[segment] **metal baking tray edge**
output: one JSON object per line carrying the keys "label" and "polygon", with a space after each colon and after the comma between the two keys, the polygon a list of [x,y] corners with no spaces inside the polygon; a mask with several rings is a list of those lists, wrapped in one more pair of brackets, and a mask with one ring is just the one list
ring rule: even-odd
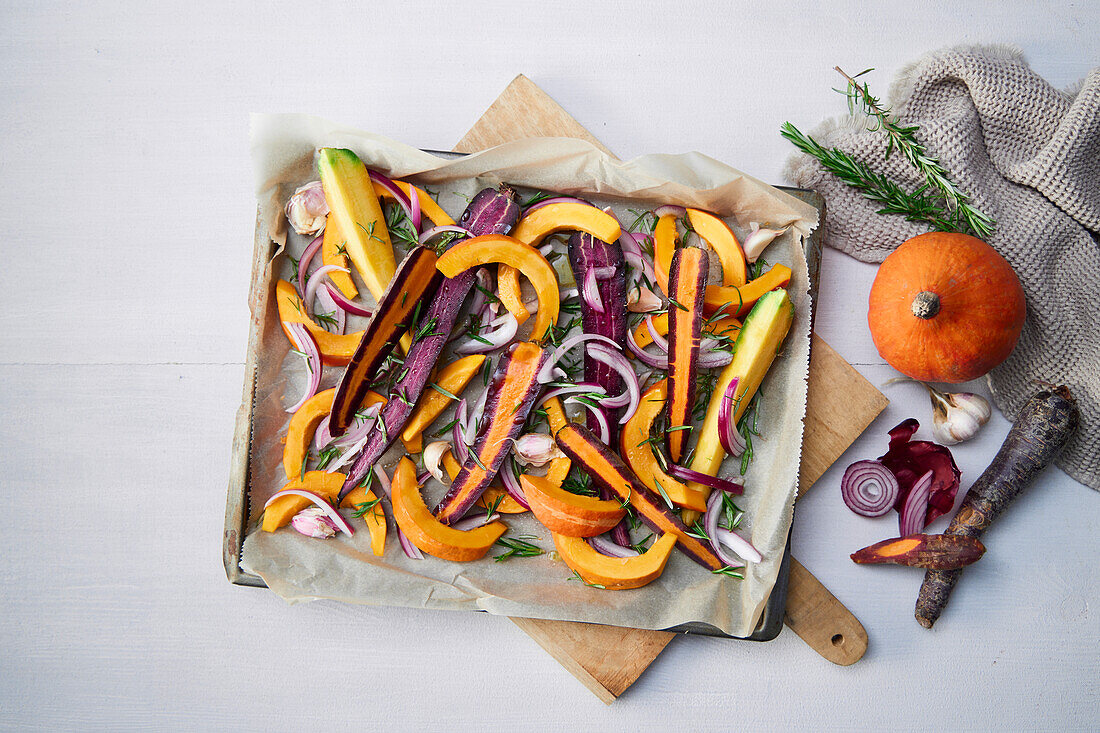
{"label": "metal baking tray edge", "polygon": [[[274,306],[268,268],[275,246],[264,230],[258,213],[254,244],[249,300],[252,313],[249,331],[242,402],[235,419],[225,521],[223,532],[223,564],[229,581],[235,585],[267,588],[262,578],[242,570],[239,564],[249,516],[249,461],[253,413],[257,374],[257,345],[266,320]],[[791,551],[791,538],[788,532],[786,548],[776,581],[754,633],[746,637],[731,636],[706,623],[692,622],[671,627],[664,631],[755,641],[770,641],[777,637],[782,629],[788,588]],[[778,188],[815,207],[819,213],[819,225],[804,242],[804,250],[807,261],[811,312],[811,333],[815,316],[823,235],[821,223],[824,219],[824,199],[817,193],[811,190],[777,186]],[[432,154],[447,158],[461,157],[454,152],[425,150]]]}

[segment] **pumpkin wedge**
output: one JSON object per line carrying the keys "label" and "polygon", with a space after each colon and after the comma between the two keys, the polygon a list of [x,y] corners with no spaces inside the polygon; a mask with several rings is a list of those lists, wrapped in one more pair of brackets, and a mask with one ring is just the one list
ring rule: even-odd
{"label": "pumpkin wedge", "polygon": [[416,470],[411,460],[406,456],[399,462],[391,484],[391,496],[395,520],[400,528],[414,545],[424,552],[442,559],[462,562],[476,560],[482,557],[507,530],[507,526],[498,520],[470,531],[457,530],[443,524],[434,517],[425,504],[416,480]]}
{"label": "pumpkin wedge", "polygon": [[[311,501],[307,498],[293,495],[288,495],[275,500],[264,512],[262,527],[264,531],[271,532],[290,523],[294,515],[311,505]],[[335,472],[312,471],[305,474],[303,479],[293,478],[283,489],[306,489],[333,502],[344,480],[344,474]],[[380,504],[375,503],[373,507],[366,510],[362,517],[370,532],[372,553],[380,557],[384,551],[387,527],[384,513]],[[367,502],[374,502],[376,498],[375,494],[360,486],[345,498],[339,506],[355,509]]]}
{"label": "pumpkin wedge", "polygon": [[597,484],[614,492],[621,500],[630,502],[644,523],[656,532],[675,535],[678,549],[690,558],[712,571],[721,569],[726,566],[706,543],[688,534],[687,528],[660,496],[644,485],[612,450],[598,439],[585,427],[571,423],[557,433],[556,438],[559,448],[582,466]]}
{"label": "pumpkin wedge", "polygon": [[725,222],[712,214],[698,209],[687,208],[687,216],[690,224],[698,236],[705,241],[718,256],[721,263],[723,275],[723,286],[741,286],[747,283],[747,266],[745,254],[735,235]]}
{"label": "pumpkin wedge", "polygon": [[[715,476],[725,456],[718,432],[718,417],[724,395],[732,380],[737,376],[738,382],[732,419],[736,422],[741,416],[759,387],[766,373],[776,357],[793,321],[793,306],[785,290],[775,290],[763,295],[746,319],[735,343],[733,360],[721,372],[714,388],[705,418],[698,431],[698,439],[690,466],[692,470]],[[690,487],[708,494],[708,489],[692,481]]]}
{"label": "pumpkin wedge", "polygon": [[[396,180],[392,182],[410,198],[414,190],[416,193],[422,214],[427,217],[435,226],[455,225],[454,220],[423,190],[404,181]],[[374,190],[379,199],[385,198],[394,200],[390,191],[378,183],[374,183]]]}
{"label": "pumpkin wedge", "polygon": [[314,322],[309,316],[293,284],[284,280],[279,280],[276,285],[276,300],[280,321],[284,322],[304,324],[316,341],[321,354],[323,363],[331,365],[344,365],[349,363],[363,335],[363,331],[341,335],[327,331]]}
{"label": "pumpkin wedge", "polygon": [[759,299],[766,293],[780,288],[784,288],[789,284],[792,272],[788,266],[781,264],[775,264],[766,272],[743,286],[737,287],[722,287],[712,286],[707,289],[705,306],[707,314],[712,314],[720,310],[726,315],[739,318],[748,314]]}
{"label": "pumpkin wedge", "polygon": [[[724,317],[704,323],[700,338],[719,337],[724,337],[731,340],[735,339],[737,334],[741,327],[741,323],[738,319],[731,317]],[[653,343],[653,337],[644,319],[633,329],[633,338],[640,348],[644,348]],[[654,328],[658,335],[667,336],[668,332],[668,312],[663,312],[651,316]],[[632,353],[627,355],[633,357]]]}
{"label": "pumpkin wedge", "polygon": [[436,376],[434,383],[438,389],[430,388],[423,392],[401,435],[402,440],[408,452],[417,453],[422,450],[422,433],[442,412],[453,399],[447,394],[459,395],[485,362],[485,356],[479,354],[464,357],[447,365]]}
{"label": "pumpkin wedge", "polygon": [[[342,235],[331,211],[327,218],[321,249],[322,261],[324,265],[331,265],[343,268],[347,271],[349,264],[346,255],[346,240]],[[329,272],[329,277],[333,283],[347,298],[354,299],[358,297],[358,290],[350,273],[337,270]]]}
{"label": "pumpkin wedge", "polygon": [[[331,388],[317,393],[306,402],[290,419],[283,454],[283,463],[284,471],[288,479],[299,476],[309,448],[309,444],[317,427],[330,411],[336,388]],[[376,404],[384,404],[387,400],[376,392],[368,391],[363,403],[363,409]]]}
{"label": "pumpkin wedge", "polygon": [[[513,237],[526,244],[536,247],[548,235],[562,231],[575,231],[584,232],[608,243],[615,242],[621,234],[621,227],[614,217],[591,205],[566,202],[544,206],[531,212],[521,219],[512,233]],[[502,264],[498,267],[498,290],[502,304],[523,324],[530,315],[522,300],[519,279],[519,271],[510,265]]]}
{"label": "pumpkin wedge", "polygon": [[547,352],[532,342],[523,342],[515,345],[509,353],[503,356],[489,385],[484,414],[486,418],[476,438],[468,459],[437,508],[436,515],[442,524],[450,524],[460,519],[487,488],[507,456],[515,439],[519,436],[541,388],[537,376],[546,359]]}
{"label": "pumpkin wedge", "polygon": [[669,282],[669,276],[672,259],[678,240],[678,235],[676,227],[677,217],[671,214],[660,216],[655,226],[653,235],[654,241],[654,269],[658,284],[664,293],[668,294]]}
{"label": "pumpkin wedge", "polygon": [[557,275],[552,266],[536,248],[506,235],[492,234],[468,239],[454,245],[439,258],[438,267],[445,276],[452,278],[461,272],[480,266],[494,263],[511,265],[517,269],[532,282],[538,297],[538,311],[531,335],[532,339],[541,340],[546,337],[551,326],[556,323],[559,311],[560,299]]}
{"label": "pumpkin wedge", "polygon": [[[568,422],[560,401],[556,396],[545,402],[543,407],[546,410],[551,434],[552,435],[565,426]],[[549,465],[544,477],[549,481],[560,487],[570,473],[571,461],[568,457],[560,457],[552,460]]]}
{"label": "pumpkin wedge", "polygon": [[[501,487],[491,485],[482,495],[475,504],[487,510],[494,505],[497,512],[505,514],[517,514],[524,513],[529,510],[520,504]],[[456,478],[461,469],[451,450],[447,450],[442,456],[441,461],[445,470],[452,481]]]}
{"label": "pumpkin wedge", "polygon": [[572,537],[592,537],[608,531],[622,520],[626,512],[622,503],[614,499],[605,500],[571,493],[538,476],[522,475],[520,481],[532,512],[541,523],[553,532]]}
{"label": "pumpkin wedge", "polygon": [[657,493],[664,492],[672,502],[681,507],[701,512],[705,511],[707,495],[691,488],[665,472],[655,457],[649,442],[652,425],[655,419],[664,409],[667,392],[667,380],[661,380],[642,394],[638,409],[622,429],[620,452],[627,465],[648,488]]}
{"label": "pumpkin wedge", "polygon": [[644,553],[635,557],[617,558],[603,555],[581,538],[567,536],[557,533],[552,534],[557,552],[570,569],[576,571],[586,583],[597,585],[609,590],[631,589],[641,587],[660,577],[676,544],[676,537],[672,534],[665,534]]}
{"label": "pumpkin wedge", "polygon": [[404,333],[414,321],[422,303],[434,295],[442,279],[436,266],[438,258],[433,250],[423,247],[415,247],[406,256],[382,296],[338,385],[330,417],[330,431],[334,437],[344,434],[365,397],[370,381],[375,378],[384,359],[390,354],[400,335]]}
{"label": "pumpkin wedge", "polygon": [[322,148],[318,156],[318,168],[327,203],[341,235],[346,239],[346,250],[368,289],[380,303],[383,295],[395,272],[395,257],[382,210],[366,167],[354,152],[346,149]]}
{"label": "pumpkin wedge", "polygon": [[671,460],[679,464],[691,427],[691,416],[695,399],[697,367],[703,315],[703,305],[707,282],[709,259],[707,251],[697,247],[680,247],[673,255],[670,272],[669,314],[668,395],[666,403],[666,442]]}

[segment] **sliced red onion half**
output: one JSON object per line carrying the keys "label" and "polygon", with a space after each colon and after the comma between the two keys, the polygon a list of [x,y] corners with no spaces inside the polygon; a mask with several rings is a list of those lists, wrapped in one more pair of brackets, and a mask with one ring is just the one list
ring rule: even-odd
{"label": "sliced red onion half", "polygon": [[303,296],[303,302],[308,312],[313,312],[313,302],[318,290],[328,273],[336,271],[349,272],[347,269],[336,265],[324,265],[316,270],[308,278]]}
{"label": "sliced red onion half", "polygon": [[607,418],[602,409],[593,406],[575,398],[572,397],[565,399],[564,404],[577,404],[582,406],[595,416],[599,429],[599,438],[605,445],[610,443],[610,426]]}
{"label": "sliced red onion half", "polygon": [[349,299],[336,287],[330,283],[325,283],[325,288],[332,299],[339,308],[349,314],[366,317],[371,317],[374,312],[361,306]]}
{"label": "sliced red onion half", "polygon": [[264,509],[268,508],[272,503],[282,497],[291,495],[306,498],[321,509],[325,514],[341,531],[350,536],[354,534],[354,530],[350,525],[339,513],[327,499],[316,493],[308,490],[291,488],[278,491],[265,503]]}
{"label": "sliced red onion half", "polygon": [[899,536],[904,537],[921,532],[925,526],[928,506],[931,494],[934,472],[930,470],[921,476],[913,486],[905,500],[899,515]]}
{"label": "sliced red onion half", "polygon": [[403,209],[411,221],[412,218],[412,211],[410,201],[403,191],[388,177],[375,170],[369,170],[369,175],[372,181],[378,184],[388,191]]}
{"label": "sliced red onion half", "polygon": [[304,250],[298,262],[298,287],[299,295],[303,297],[304,303],[304,295],[306,291],[306,282],[310,265],[317,252],[320,250],[323,243],[323,234],[315,238]]}
{"label": "sliced red onion half", "polygon": [[410,192],[409,196],[410,206],[410,219],[415,233],[419,234],[422,220],[422,215],[419,196],[410,184]]}
{"label": "sliced red onion half", "polygon": [[580,333],[565,339],[558,348],[554,350],[540,371],[538,378],[540,382],[544,384],[554,380],[553,371],[556,365],[567,352],[578,345],[589,340],[597,340],[608,344],[618,350],[622,348],[608,337],[592,333]]}
{"label": "sliced red onion half", "polygon": [[503,486],[510,497],[512,498],[525,509],[531,509],[519,481],[516,477],[514,460],[510,454],[500,469],[499,473]]}
{"label": "sliced red onion half", "polygon": [[686,208],[682,206],[672,205],[664,205],[654,209],[653,214],[659,218],[668,215],[672,215],[678,217],[682,217],[686,215]]}
{"label": "sliced red onion half", "polygon": [[342,446],[351,445],[361,441],[372,429],[376,418],[382,405],[376,404],[362,410],[363,418],[358,418],[346,432],[334,441],[331,434],[328,421],[324,419],[317,428],[314,435],[314,446],[319,450],[331,444]]}
{"label": "sliced red onion half", "polygon": [[667,355],[663,356],[658,356],[647,352],[636,342],[632,329],[627,329],[627,339],[628,347],[633,354],[641,361],[651,368],[663,370],[667,371],[669,367]]}
{"label": "sliced red onion half", "polygon": [[619,351],[612,350],[601,344],[592,344],[589,348],[589,354],[594,360],[605,364],[613,369],[621,375],[625,383],[625,390],[621,395],[601,401],[601,407],[617,408],[627,406],[620,420],[620,424],[625,424],[634,414],[639,406],[641,385],[638,376],[624,354]]}
{"label": "sliced red onion half", "polygon": [[474,236],[469,230],[457,225],[444,225],[432,227],[426,230],[419,235],[418,240],[421,245],[425,244],[433,238],[442,234],[449,232],[457,233],[466,238],[471,238]]}
{"label": "sliced red onion half", "polygon": [[603,313],[605,309],[598,288],[596,272],[596,268],[590,268],[585,273],[581,289],[581,294],[585,304],[598,313]]}
{"label": "sliced red onion half", "polygon": [[[469,311],[470,315],[477,315],[483,322],[485,307],[488,302],[488,293],[493,292],[493,285],[491,277],[486,268],[482,267],[476,270]],[[456,335],[465,332],[465,326],[461,320],[455,327]]]}
{"label": "sliced red onion half", "polygon": [[621,546],[605,535],[598,535],[587,539],[588,544],[602,554],[612,557],[619,558],[624,558],[635,557],[640,554],[632,548]]}
{"label": "sliced red onion half", "polygon": [[653,342],[663,352],[667,354],[669,350],[669,345],[667,339],[659,333],[654,323],[652,315],[647,315],[644,319],[646,323],[647,329]]}
{"label": "sliced red onion half", "polygon": [[329,289],[329,284],[325,282],[325,287],[318,289],[316,294],[319,312],[324,313],[332,313],[335,323],[331,331],[336,334],[343,335],[346,329],[346,318],[347,314],[345,310],[339,306],[331,296]]}
{"label": "sliced red onion half", "polygon": [[512,313],[509,312],[487,324],[493,330],[478,335],[488,343],[473,339],[461,344],[454,349],[456,354],[484,354],[501,348],[513,340],[518,332],[519,322]]}
{"label": "sliced red onion half", "polygon": [[[708,500],[704,521],[705,530],[710,542],[711,548],[726,565],[733,567],[740,566],[743,561],[760,562],[764,557],[746,540],[727,529],[719,528],[719,522],[722,512],[722,493],[714,492]],[[731,550],[737,555],[730,555]]]}
{"label": "sliced red onion half", "polygon": [[[579,382],[578,384],[562,387],[557,387],[546,392],[539,400],[536,406],[540,407],[552,398],[567,395],[583,393],[593,393],[605,395],[606,393],[603,387],[592,382]],[[606,404],[602,399],[600,404]]]}
{"label": "sliced red onion half", "polygon": [[575,197],[558,196],[541,200],[527,207],[523,212],[525,216],[531,212],[548,205],[563,203],[574,203],[591,206],[591,203]]}
{"label": "sliced red onion half", "polygon": [[298,351],[304,355],[306,366],[309,372],[309,379],[306,391],[298,402],[286,410],[289,414],[296,412],[312,397],[317,393],[320,384],[322,368],[321,356],[317,343],[304,324],[284,321],[282,325],[289,334]]}
{"label": "sliced red onion half", "polygon": [[669,468],[669,472],[672,476],[681,480],[698,483],[713,489],[736,495],[742,495],[745,487],[741,484],[673,464]]}
{"label": "sliced red onion half", "polygon": [[[846,505],[854,512],[863,516],[876,517],[886,514],[895,503],[899,495],[900,487],[894,474],[878,460],[862,460],[852,464],[846,469],[841,481],[841,494]],[[924,508],[927,508],[927,494]]]}
{"label": "sliced red onion half", "polygon": [[720,403],[718,417],[718,433],[721,444],[726,453],[732,456],[740,456],[746,448],[746,443],[738,431],[734,419],[736,394],[740,378],[735,376],[727,387]]}
{"label": "sliced red onion half", "polygon": [[482,513],[466,517],[455,522],[450,525],[451,528],[462,531],[469,531],[483,526],[500,519],[500,514],[496,513],[491,514]]}

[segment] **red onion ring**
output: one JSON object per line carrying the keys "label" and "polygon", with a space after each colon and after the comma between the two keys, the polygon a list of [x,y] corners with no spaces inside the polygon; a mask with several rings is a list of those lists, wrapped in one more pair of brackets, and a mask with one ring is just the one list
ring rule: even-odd
{"label": "red onion ring", "polygon": [[465,398],[460,398],[456,408],[454,425],[452,427],[452,437],[453,449],[456,459],[460,465],[464,465],[467,461],[469,456],[469,448],[466,442],[464,432],[466,431],[467,411],[467,404]]}
{"label": "red onion ring", "polygon": [[720,442],[726,453],[732,456],[740,456],[747,447],[743,437],[739,433],[733,420],[734,408],[734,402],[740,378],[735,376],[727,387],[720,403],[718,417],[718,431]]}
{"label": "red onion ring", "polygon": [[601,406],[618,408],[626,404],[626,408],[620,420],[620,424],[625,424],[635,413],[640,403],[640,396],[641,386],[638,376],[624,354],[618,351],[613,351],[601,344],[591,344],[588,350],[593,359],[610,367],[621,375],[625,383],[625,391],[620,395],[601,402]]}
{"label": "red onion ring", "polygon": [[304,298],[304,294],[306,290],[306,282],[308,274],[308,269],[316,253],[320,250],[323,243],[323,234],[315,238],[304,250],[298,262],[298,288],[299,294]]}
{"label": "red onion ring", "polygon": [[609,266],[607,267],[593,267],[591,271],[595,273],[596,280],[600,281],[607,280],[614,276],[617,268]]}
{"label": "red onion ring", "polygon": [[525,509],[531,509],[520,484],[515,474],[515,466],[514,459],[509,455],[506,459],[499,472],[503,486],[510,497],[512,498]]}
{"label": "red onion ring", "polygon": [[317,393],[321,379],[322,366],[320,350],[315,340],[303,323],[292,323],[284,321],[282,324],[289,334],[298,351],[304,354],[307,368],[309,372],[309,379],[306,391],[298,402],[285,411],[291,413],[296,412],[312,397]]}
{"label": "red onion ring", "polygon": [[580,382],[574,385],[562,387],[558,387],[548,391],[540,398],[536,406],[540,407],[552,398],[567,395],[582,393],[597,393],[604,396],[606,393],[603,387],[594,383],[588,382]]}
{"label": "red onion ring", "polygon": [[589,206],[593,206],[591,203],[575,197],[559,196],[541,200],[527,207],[523,213],[525,216],[531,212],[548,205],[562,203],[575,203]]}
{"label": "red onion ring", "polygon": [[840,485],[842,497],[846,505],[854,512],[863,516],[874,517],[881,516],[887,513],[896,501],[900,491],[900,487],[894,474],[878,460],[864,460],[853,463],[846,469]]}
{"label": "red onion ring", "polygon": [[629,547],[623,547],[604,535],[598,535],[587,539],[588,544],[602,554],[612,557],[619,558],[624,558],[635,557],[639,555],[637,551]]}
{"label": "red onion ring", "polygon": [[630,350],[637,358],[651,368],[668,371],[669,367],[667,356],[663,358],[649,353],[637,344],[632,329],[627,329],[627,343]]}
{"label": "red onion ring", "polygon": [[415,233],[419,234],[422,220],[421,209],[419,195],[410,183],[410,192],[409,196],[410,204],[410,209],[409,216]]}
{"label": "red onion ring", "polygon": [[330,272],[336,271],[349,272],[347,269],[336,265],[324,265],[312,273],[308,278],[303,297],[303,302],[306,308],[307,312],[313,312],[313,301],[322,282],[326,275]]}
{"label": "red onion ring", "polygon": [[647,315],[644,319],[646,323],[647,329],[653,341],[661,351],[667,354],[669,350],[669,344],[666,338],[659,333],[653,321],[653,315]]}
{"label": "red onion ring", "polygon": [[[704,521],[705,529],[712,549],[727,566],[740,566],[743,561],[758,563],[763,559],[762,555],[746,540],[730,530],[719,527],[719,522],[722,511],[722,493],[714,492],[708,500]],[[733,551],[737,556],[730,555],[726,548]]]}
{"label": "red onion ring", "polygon": [[338,307],[342,310],[353,315],[361,316],[370,318],[374,312],[359,305],[345,296],[335,286],[330,283],[325,283],[325,287],[329,295]]}
{"label": "red onion ring", "polygon": [[653,214],[658,218],[669,215],[677,216],[677,219],[686,215],[686,207],[675,205],[664,205],[654,209]]}
{"label": "red onion ring", "polygon": [[501,348],[513,340],[518,332],[519,322],[513,314],[509,312],[491,322],[488,326],[495,327],[495,330],[485,333],[479,334],[480,338],[490,342],[486,344],[473,338],[459,345],[454,350],[456,354],[484,354]]}
{"label": "red onion ring", "polygon": [[462,531],[469,531],[483,526],[500,519],[500,513],[484,514],[484,513],[466,517],[451,524],[450,528]]}
{"label": "red onion ring", "polygon": [[[379,492],[385,496],[392,503],[391,483],[389,477],[382,468],[380,464],[375,464],[373,470]],[[402,548],[407,557],[418,560],[423,559],[423,555],[419,549],[412,543],[401,529],[397,526],[397,537]]]}
{"label": "red onion ring", "polygon": [[592,333],[581,333],[565,339],[560,346],[553,351],[546,363],[539,372],[538,379],[540,383],[544,384],[553,380],[553,370],[556,365],[567,352],[576,346],[588,340],[598,340],[608,344],[616,349],[621,350],[620,346],[608,337]]}
{"label": "red onion ring", "polygon": [[412,214],[411,205],[409,199],[401,189],[388,177],[375,170],[368,170],[371,180],[386,189],[390,194],[404,210],[409,219],[412,220]]}
{"label": "red onion ring", "polygon": [[451,232],[459,234],[466,238],[471,238],[474,236],[469,230],[457,225],[444,225],[432,227],[426,230],[419,235],[418,240],[421,245],[425,244],[434,237],[447,232]]}
{"label": "red onion ring", "polygon": [[742,560],[747,562],[758,563],[763,560],[763,556],[750,542],[731,530],[719,527],[717,531],[719,543],[736,553]]}
{"label": "red onion ring", "polygon": [[565,399],[564,404],[577,404],[581,405],[592,414],[595,416],[599,429],[599,440],[606,445],[610,443],[610,426],[606,416],[602,410],[572,397]]}
{"label": "red onion ring", "polygon": [[605,309],[598,288],[596,273],[596,268],[590,268],[585,273],[581,289],[582,298],[586,304],[595,311],[599,313],[603,313]]}
{"label": "red onion ring", "polygon": [[299,496],[308,499],[322,510],[325,514],[341,531],[350,536],[354,535],[354,530],[350,525],[339,513],[328,500],[316,493],[302,489],[289,488],[281,490],[272,495],[264,506],[265,511],[273,502],[284,496]]}
{"label": "red onion ring", "polygon": [[318,289],[316,295],[318,305],[320,312],[331,312],[336,322],[331,332],[341,335],[345,334],[346,324],[346,311],[337,304],[330,294],[329,284],[325,282],[325,287]]}
{"label": "red onion ring", "polygon": [[930,470],[923,475],[913,486],[904,503],[899,515],[899,523],[900,537],[904,537],[921,532],[926,524],[926,517],[930,498],[934,472]]}
{"label": "red onion ring", "polygon": [[741,484],[673,464],[668,467],[670,475],[681,480],[698,483],[713,489],[736,495],[742,495],[745,487]]}

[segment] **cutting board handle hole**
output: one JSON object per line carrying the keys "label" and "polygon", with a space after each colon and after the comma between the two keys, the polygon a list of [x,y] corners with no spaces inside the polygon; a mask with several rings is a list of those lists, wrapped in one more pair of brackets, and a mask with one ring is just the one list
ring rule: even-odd
{"label": "cutting board handle hole", "polygon": [[836,634],[831,637],[831,643],[835,646],[841,646],[844,640],[843,634]]}

